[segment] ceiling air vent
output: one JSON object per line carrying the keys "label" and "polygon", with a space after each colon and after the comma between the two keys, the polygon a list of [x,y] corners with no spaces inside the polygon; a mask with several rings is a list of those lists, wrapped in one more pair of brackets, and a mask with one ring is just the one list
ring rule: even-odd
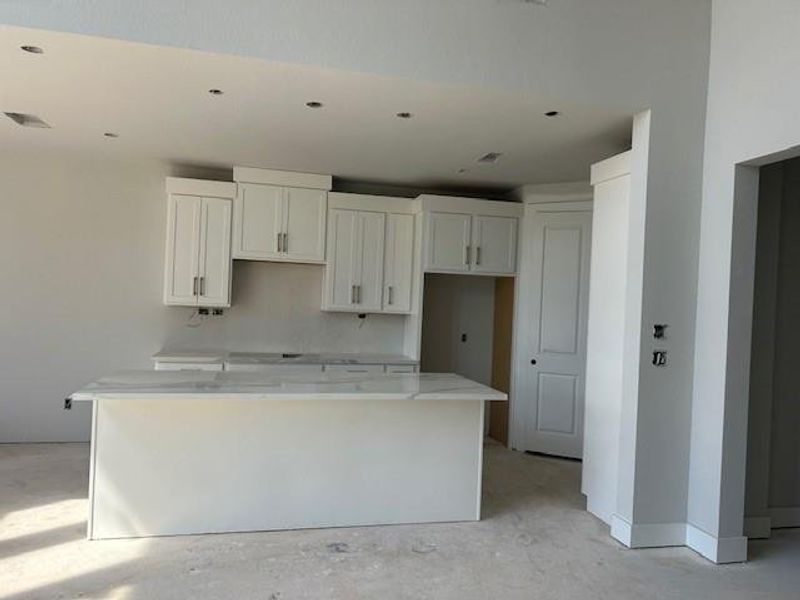
{"label": "ceiling air vent", "polygon": [[48,128],[52,127],[36,115],[12,112],[5,112],[4,114],[19,125],[24,127],[43,128]]}
{"label": "ceiling air vent", "polygon": [[482,156],[477,159],[477,162],[482,163],[487,163],[492,164],[497,162],[502,155],[502,153],[498,152],[489,152]]}

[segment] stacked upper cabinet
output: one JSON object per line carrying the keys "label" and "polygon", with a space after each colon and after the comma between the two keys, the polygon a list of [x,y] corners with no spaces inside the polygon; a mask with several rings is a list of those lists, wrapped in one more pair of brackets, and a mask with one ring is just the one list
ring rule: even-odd
{"label": "stacked upper cabinet", "polygon": [[517,234],[521,205],[516,203],[424,195],[420,197],[426,220],[425,251],[425,271],[443,273],[469,273],[491,275],[511,275],[516,274]]}
{"label": "stacked upper cabinet", "polygon": [[323,263],[325,259],[325,236],[328,192],[333,178],[329,176],[238,167],[234,167],[234,179],[238,185],[234,205],[233,259],[309,263]]}
{"label": "stacked upper cabinet", "polygon": [[409,314],[412,308],[413,270],[416,202],[408,199],[337,193],[330,193],[329,199],[328,235],[327,244],[328,257],[324,286],[323,309],[330,311]]}
{"label": "stacked upper cabinet", "polygon": [[235,194],[234,183],[176,178],[167,178],[166,184],[168,199],[164,296],[164,303],[168,305],[185,306],[220,307],[230,306],[231,273],[231,228],[232,200]]}

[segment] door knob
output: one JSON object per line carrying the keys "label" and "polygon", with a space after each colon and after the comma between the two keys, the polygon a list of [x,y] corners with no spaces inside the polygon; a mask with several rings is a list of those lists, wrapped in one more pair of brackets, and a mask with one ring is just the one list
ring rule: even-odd
{"label": "door knob", "polygon": [[530,363],[531,365],[535,365],[537,364],[537,360],[535,359],[531,359]]}

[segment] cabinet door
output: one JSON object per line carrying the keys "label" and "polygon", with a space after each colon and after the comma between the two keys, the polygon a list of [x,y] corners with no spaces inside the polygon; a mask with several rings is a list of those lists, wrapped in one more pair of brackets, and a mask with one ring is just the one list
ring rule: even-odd
{"label": "cabinet door", "polygon": [[432,212],[428,216],[427,246],[426,253],[426,271],[459,272],[469,271],[470,260],[469,251],[471,228],[471,216],[466,214]]}
{"label": "cabinet door", "polygon": [[384,266],[385,214],[374,212],[359,212],[359,241],[360,266],[359,279],[355,282],[358,287],[357,292],[356,305],[358,309],[367,312],[381,311],[383,302],[383,270]]}
{"label": "cabinet door", "polygon": [[283,208],[285,197],[285,189],[279,186],[239,183],[235,204],[233,257],[239,259],[262,260],[271,260],[280,258],[279,245],[279,235],[283,230]]}
{"label": "cabinet door", "polygon": [[231,234],[231,202],[225,199],[217,198],[203,198],[200,232],[200,262],[199,305],[209,307],[230,305],[230,286],[231,264],[230,238]]}
{"label": "cabinet door", "polygon": [[388,312],[408,313],[411,309],[411,301],[413,262],[414,220],[413,215],[401,214],[389,214],[386,219],[386,241],[385,245],[383,310]]}
{"label": "cabinet door", "polygon": [[284,236],[283,245],[284,259],[299,262],[324,262],[325,227],[327,208],[327,192],[319,190],[296,188],[287,188],[285,208],[283,219],[283,230]]}
{"label": "cabinet door", "polygon": [[329,212],[328,235],[328,263],[326,269],[326,304],[328,309],[345,309],[350,310],[355,304],[356,294],[354,288],[358,279],[357,274],[360,270],[360,250],[358,244],[359,215],[358,211],[335,209]]}
{"label": "cabinet door", "polygon": [[517,219],[513,217],[483,216],[473,216],[472,253],[472,270],[476,272],[491,273],[506,273],[511,274],[515,272],[516,252]]}
{"label": "cabinet door", "polygon": [[178,195],[169,195],[168,204],[164,299],[166,305],[176,305],[193,306],[197,304],[197,279],[199,275],[199,238],[202,203],[202,197]]}

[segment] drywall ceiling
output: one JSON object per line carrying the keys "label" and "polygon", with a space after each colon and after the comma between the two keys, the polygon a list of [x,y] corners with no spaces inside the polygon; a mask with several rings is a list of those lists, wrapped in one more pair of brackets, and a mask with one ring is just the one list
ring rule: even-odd
{"label": "drywall ceiling", "polygon": [[[590,164],[628,147],[631,117],[621,109],[609,110],[570,101],[544,101],[530,93],[516,93],[402,79],[46,31],[0,27],[1,111],[34,114],[51,125],[50,129],[26,128],[5,117],[0,120],[0,143],[7,148],[29,148],[146,158],[221,168],[240,165],[326,173],[342,178],[414,186],[473,186],[512,187],[528,183],[586,180]],[[477,164],[476,159],[489,152],[503,153],[495,164]],[[20,47],[31,44],[43,48],[43,54],[25,53]],[[543,115],[554,108],[563,114],[552,119]],[[308,101],[322,101],[323,108],[307,108]],[[412,112],[410,120],[396,117],[397,112]],[[208,94],[210,89],[222,89],[223,95]],[[118,138],[105,138],[106,131],[118,134]]]}

